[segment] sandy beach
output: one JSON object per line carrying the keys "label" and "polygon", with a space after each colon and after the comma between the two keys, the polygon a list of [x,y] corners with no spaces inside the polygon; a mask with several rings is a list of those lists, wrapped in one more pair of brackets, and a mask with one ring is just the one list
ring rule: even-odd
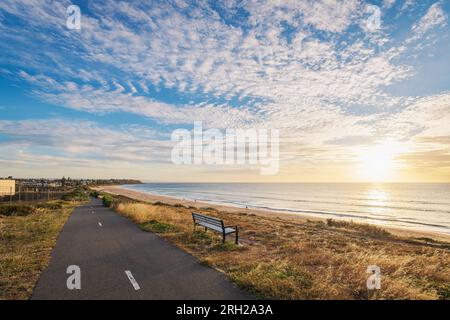
{"label": "sandy beach", "polygon": [[[200,208],[207,207],[216,209],[223,212],[253,214],[261,216],[284,219],[291,221],[301,222],[312,221],[322,221],[327,220],[316,216],[304,214],[265,210],[221,205],[197,201],[193,201],[158,195],[126,189],[120,186],[113,185],[111,186],[101,186],[93,188],[95,190],[107,192],[112,194],[124,196],[141,201],[154,202],[158,201],[173,205],[178,204]],[[419,230],[414,230],[397,227],[390,227],[380,226],[391,233],[402,237],[421,238],[419,237],[429,238],[440,241],[450,242],[450,235],[436,232]]]}

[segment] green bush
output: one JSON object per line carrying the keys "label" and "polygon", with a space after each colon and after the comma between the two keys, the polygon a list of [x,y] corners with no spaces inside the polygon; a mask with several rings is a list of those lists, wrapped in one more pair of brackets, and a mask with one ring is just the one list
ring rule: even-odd
{"label": "green bush", "polygon": [[156,220],[151,220],[140,224],[141,229],[145,230],[146,231],[151,231],[157,233],[161,233],[174,232],[176,231],[176,227],[174,225],[162,222],[160,222]]}
{"label": "green bush", "polygon": [[94,190],[90,190],[90,192],[89,192],[91,197],[98,198],[98,197],[100,194],[98,191]]}
{"label": "green bush", "polygon": [[64,195],[62,199],[66,201],[85,201],[89,200],[89,194],[85,189],[81,188],[78,188],[68,194]]}
{"label": "green bush", "polygon": [[450,284],[444,284],[439,287],[438,286],[437,292],[440,300],[450,300]]}
{"label": "green bush", "polygon": [[107,194],[104,194],[103,197],[103,205],[106,207],[111,207],[113,203],[114,199],[113,197]]}
{"label": "green bush", "polygon": [[153,203],[153,205],[158,206],[169,206],[169,204],[159,201],[157,201]]}
{"label": "green bush", "polygon": [[215,246],[216,249],[220,251],[235,251],[242,250],[245,248],[241,246],[238,245],[233,242],[227,241],[225,243],[221,243]]}
{"label": "green bush", "polygon": [[47,202],[43,203],[40,203],[36,204],[36,207],[39,208],[53,210],[55,210],[63,208],[65,206],[60,202]]}
{"label": "green bush", "polygon": [[9,205],[0,205],[0,215],[7,216],[26,216],[32,214],[36,212],[36,208],[34,206],[21,204],[15,204]]}

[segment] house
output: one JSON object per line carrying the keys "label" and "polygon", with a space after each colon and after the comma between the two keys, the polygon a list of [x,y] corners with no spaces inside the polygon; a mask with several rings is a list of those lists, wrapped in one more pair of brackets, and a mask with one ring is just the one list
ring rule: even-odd
{"label": "house", "polygon": [[15,193],[15,180],[9,179],[0,179],[0,196],[10,195],[14,195]]}

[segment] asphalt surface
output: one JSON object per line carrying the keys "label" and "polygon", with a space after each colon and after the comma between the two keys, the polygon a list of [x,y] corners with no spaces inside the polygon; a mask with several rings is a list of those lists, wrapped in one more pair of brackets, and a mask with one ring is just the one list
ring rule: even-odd
{"label": "asphalt surface", "polygon": [[[131,221],[121,216],[110,209],[103,207],[100,200],[94,199],[90,204],[78,207],[74,210],[60,234],[53,250],[49,265],[42,274],[33,292],[31,299],[176,299],[212,300],[219,299],[251,299],[252,297],[239,289],[222,274],[215,270],[200,264],[196,258],[179,249],[153,233],[142,231]],[[68,289],[66,282],[71,275],[66,272],[70,265],[79,266],[81,273],[81,289]],[[135,282],[129,278],[134,278]]]}

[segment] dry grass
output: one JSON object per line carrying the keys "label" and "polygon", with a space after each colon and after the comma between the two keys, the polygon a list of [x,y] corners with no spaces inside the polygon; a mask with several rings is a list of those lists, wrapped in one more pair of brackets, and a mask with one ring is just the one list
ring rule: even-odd
{"label": "dry grass", "polygon": [[[199,258],[201,262],[224,272],[236,283],[261,298],[294,299],[448,299],[450,290],[450,248],[448,244],[434,242],[429,244],[419,240],[403,239],[392,236],[382,229],[371,226],[349,223],[339,223],[334,221],[298,223],[278,218],[269,218],[243,213],[230,213],[204,208],[195,210],[224,219],[226,225],[239,225],[240,231],[241,247],[231,243],[232,239],[222,246],[219,235],[200,231],[193,232],[191,212],[193,208],[159,203],[155,205],[145,203],[127,202],[115,202],[115,209],[144,227],[149,224],[165,226],[161,228],[148,228]],[[366,287],[366,270],[369,265],[379,265],[382,273],[382,289],[375,292],[369,292]]]}
{"label": "dry grass", "polygon": [[69,204],[57,201],[48,202],[29,206],[35,208],[25,215],[23,212],[8,216],[4,215],[0,215],[0,300],[5,299],[28,299],[30,296],[40,274],[47,265],[50,257],[51,251],[56,241],[57,236],[65,223],[75,204]]}

